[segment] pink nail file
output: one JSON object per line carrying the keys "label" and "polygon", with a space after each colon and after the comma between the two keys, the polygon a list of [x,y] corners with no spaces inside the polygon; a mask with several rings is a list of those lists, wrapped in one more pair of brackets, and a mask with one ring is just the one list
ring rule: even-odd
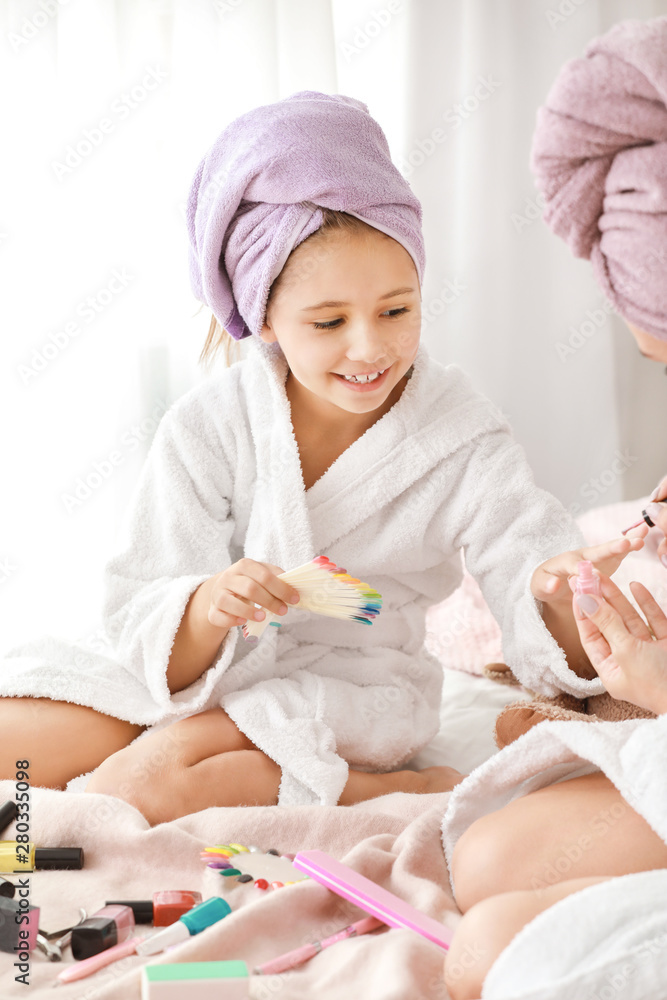
{"label": "pink nail file", "polygon": [[293,860],[294,867],[308,873],[311,877],[339,895],[381,920],[390,927],[405,928],[415,931],[442,948],[448,950],[453,933],[436,920],[420,912],[390,892],[320,850],[299,852]]}

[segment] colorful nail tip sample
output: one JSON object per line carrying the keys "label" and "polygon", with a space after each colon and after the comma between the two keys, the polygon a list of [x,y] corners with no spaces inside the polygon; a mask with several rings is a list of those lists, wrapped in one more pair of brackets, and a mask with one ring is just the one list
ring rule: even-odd
{"label": "colorful nail tip sample", "polygon": [[[382,596],[366,583],[352,576],[343,568],[339,567],[325,556],[318,556],[310,562],[278,576],[299,591],[300,599],[296,608],[339,619],[350,620],[371,624],[380,612],[382,605]],[[283,623],[280,617],[267,613],[263,622],[247,621],[241,629],[246,640],[260,637],[267,626],[280,627]]]}
{"label": "colorful nail tip sample", "polygon": [[[224,885],[233,885],[237,883],[248,884],[253,883],[256,888],[266,892],[269,888],[274,890],[309,880],[307,874],[300,871],[293,866],[294,853],[281,855],[274,847],[264,852],[255,845],[248,847],[235,843],[201,850],[200,857],[207,862],[207,866],[218,872],[225,880]],[[234,851],[232,858],[217,856],[213,851],[222,849]]]}

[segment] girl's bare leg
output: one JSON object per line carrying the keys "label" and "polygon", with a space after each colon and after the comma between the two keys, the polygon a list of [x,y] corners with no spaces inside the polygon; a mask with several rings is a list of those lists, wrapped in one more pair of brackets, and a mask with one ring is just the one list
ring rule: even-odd
{"label": "girl's bare leg", "polygon": [[538,890],[576,878],[614,876],[667,867],[667,846],[638,813],[634,811],[604,774],[596,772],[537,790],[474,822],[457,842],[452,859],[452,874],[457,902],[463,913],[482,899],[512,890]]}
{"label": "girl's bare leg", "polygon": [[[281,779],[281,768],[248,739],[221,708],[213,708],[172,724],[113,754],[90,779],[86,791],[107,794],[122,798],[139,810],[152,825],[215,806],[273,805],[277,803]],[[452,769],[432,768],[422,772],[403,771],[387,774],[370,774],[351,770],[340,804],[348,804],[395,791],[434,792],[452,787],[463,777]]]}
{"label": "girl's bare leg", "polygon": [[214,708],[174,723],[113,754],[93,775],[86,788],[87,792],[107,794],[122,798],[140,811],[152,825],[213,806],[260,805],[276,802],[280,781],[280,768],[245,737],[222,709]]}
{"label": "girl's bare leg", "polygon": [[94,769],[109,756],[134,740],[144,727],[102,714],[88,707],[42,698],[0,698],[0,779],[14,779],[16,772],[16,761],[29,761],[30,781],[32,785],[63,789],[71,779]]}
{"label": "girl's bare leg", "polygon": [[529,921],[561,899],[591,885],[608,880],[604,876],[566,880],[537,892],[532,890],[508,892],[493,896],[474,905],[468,910],[457,928],[445,961],[444,978],[451,1000],[475,1000],[481,996],[482,985],[493,963],[515,936]]}

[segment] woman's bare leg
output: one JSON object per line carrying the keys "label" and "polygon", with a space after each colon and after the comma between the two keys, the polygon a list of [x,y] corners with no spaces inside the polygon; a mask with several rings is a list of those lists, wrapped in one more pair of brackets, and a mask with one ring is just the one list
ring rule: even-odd
{"label": "woman's bare leg", "polygon": [[627,802],[604,774],[597,772],[537,790],[474,822],[457,842],[452,859],[452,874],[457,902],[463,913],[480,900],[511,890],[543,890],[552,885],[576,878],[620,875],[667,867],[667,846],[648,824]]}
{"label": "woman's bare leg", "polygon": [[108,757],[134,740],[144,727],[100,713],[89,707],[42,698],[0,698],[0,778],[14,779],[16,772],[16,761],[29,761],[30,783],[35,786],[63,789],[71,779],[92,770]]}
{"label": "woman's bare leg", "polygon": [[495,960],[522,928],[535,917],[561,899],[594,884],[609,880],[604,877],[592,877],[564,881],[538,892],[532,890],[508,892],[493,896],[474,905],[468,910],[456,930],[445,961],[444,978],[451,1000],[476,1000],[480,997],[484,980]]}
{"label": "woman's bare leg", "polygon": [[[152,825],[215,806],[277,805],[281,779],[281,768],[249,740],[221,708],[213,708],[174,723],[113,754],[90,779],[86,791],[112,795],[123,799],[138,809]],[[371,774],[351,770],[340,803],[348,804],[395,791],[434,792],[453,787],[463,776],[449,768],[430,768],[423,772],[402,771],[384,774]]]}

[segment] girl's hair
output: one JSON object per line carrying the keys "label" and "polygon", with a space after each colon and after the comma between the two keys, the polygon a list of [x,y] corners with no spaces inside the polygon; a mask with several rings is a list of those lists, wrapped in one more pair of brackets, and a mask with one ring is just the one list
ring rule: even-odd
{"label": "girl's hair", "polygon": [[[267,301],[267,310],[272,298],[291,270],[290,262],[295,252],[303,245],[326,237],[331,232],[361,233],[366,230],[377,232],[374,228],[356,217],[344,212],[322,208],[323,222],[321,226],[301,243],[291,254],[279,275],[275,278],[269,290]],[[239,343],[225,330],[216,317],[212,315],[207,338],[198,361],[206,368],[210,368],[218,352],[222,350],[226,367],[240,359]],[[304,267],[302,273],[307,274],[307,267]]]}

